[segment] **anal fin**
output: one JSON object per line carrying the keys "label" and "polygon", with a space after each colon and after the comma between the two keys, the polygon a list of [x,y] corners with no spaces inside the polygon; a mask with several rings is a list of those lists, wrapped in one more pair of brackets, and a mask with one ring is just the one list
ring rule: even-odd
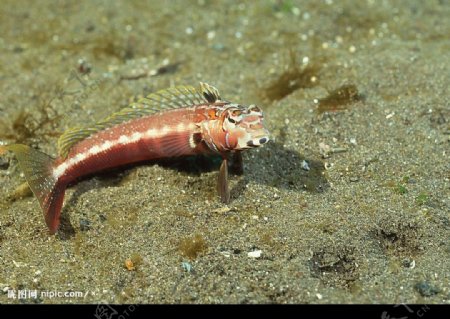
{"label": "anal fin", "polygon": [[228,204],[230,201],[230,193],[228,185],[228,160],[224,159],[221,164],[219,172],[217,189],[223,203]]}

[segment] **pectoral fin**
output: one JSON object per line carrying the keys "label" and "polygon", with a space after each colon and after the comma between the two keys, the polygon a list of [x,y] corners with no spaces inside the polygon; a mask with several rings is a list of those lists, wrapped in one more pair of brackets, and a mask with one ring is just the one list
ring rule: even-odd
{"label": "pectoral fin", "polygon": [[217,189],[223,203],[228,204],[230,201],[230,194],[228,186],[228,160],[224,159],[222,162],[219,173]]}

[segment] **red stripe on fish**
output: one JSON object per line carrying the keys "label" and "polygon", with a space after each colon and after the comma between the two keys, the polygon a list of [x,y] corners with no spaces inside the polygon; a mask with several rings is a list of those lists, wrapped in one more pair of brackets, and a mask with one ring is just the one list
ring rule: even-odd
{"label": "red stripe on fish", "polygon": [[192,122],[195,112],[200,112],[206,108],[195,108],[171,110],[157,115],[152,115],[127,122],[97,133],[80,142],[70,150],[67,158],[58,160],[54,168],[54,174],[56,178],[66,179],[67,181],[105,169],[141,161],[172,157],[194,155],[204,153],[210,149],[201,143],[193,145],[189,142],[192,135],[200,132],[199,126]]}

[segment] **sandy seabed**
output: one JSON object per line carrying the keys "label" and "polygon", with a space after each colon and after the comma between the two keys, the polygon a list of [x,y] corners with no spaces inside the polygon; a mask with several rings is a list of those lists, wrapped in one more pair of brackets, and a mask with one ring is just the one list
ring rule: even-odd
{"label": "sandy seabed", "polygon": [[55,156],[58,136],[69,127],[91,124],[142,96],[173,85],[196,85],[200,80],[216,86],[225,99],[242,104],[258,104],[265,112],[271,143],[244,154],[245,175],[231,177],[232,200],[228,207],[220,203],[216,193],[217,161],[205,159],[186,159],[173,163],[148,163],[93,176],[70,187],[66,194],[61,228],[57,236],[49,236],[38,202],[23,185],[24,179],[11,153],[0,158],[0,303],[417,303],[421,304],[450,303],[450,217],[449,166],[450,4],[446,1],[261,1],[244,4],[233,1],[132,1],[67,1],[57,6],[54,1],[2,1],[0,8],[0,139],[3,143],[22,142]]}

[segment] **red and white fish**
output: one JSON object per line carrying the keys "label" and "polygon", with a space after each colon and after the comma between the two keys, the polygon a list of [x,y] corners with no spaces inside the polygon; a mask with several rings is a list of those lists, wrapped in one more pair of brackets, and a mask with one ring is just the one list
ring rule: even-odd
{"label": "red and white fish", "polygon": [[171,88],[153,93],[90,127],[69,129],[58,140],[59,157],[55,159],[39,151],[22,144],[13,144],[0,147],[0,154],[7,150],[14,152],[31,189],[40,202],[50,233],[55,233],[58,229],[64,195],[67,185],[80,177],[106,169],[142,161],[200,154],[220,154],[223,160],[220,169],[218,183],[218,190],[222,201],[227,204],[230,199],[228,184],[228,164],[232,158],[236,167],[242,172],[242,162],[241,151],[259,146],[269,141],[269,134],[263,124],[263,114],[260,108],[254,105],[246,107],[222,100],[217,89],[205,83],[200,83],[200,88],[185,86]]}

